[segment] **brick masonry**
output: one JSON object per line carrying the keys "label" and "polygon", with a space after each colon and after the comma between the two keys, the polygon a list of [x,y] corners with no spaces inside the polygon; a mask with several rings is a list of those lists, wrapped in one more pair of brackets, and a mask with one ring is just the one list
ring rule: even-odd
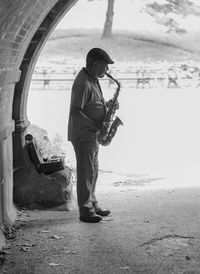
{"label": "brick masonry", "polygon": [[[15,220],[16,214],[12,199],[13,195],[12,191],[13,187],[13,143],[12,136],[15,125],[15,117],[18,117],[18,128],[20,125],[20,120],[24,127],[26,117],[26,99],[28,95],[28,90],[24,91],[24,83],[26,83],[25,77],[22,82],[22,76],[25,75],[21,70],[23,66],[21,66],[24,57],[30,44],[32,39],[42,23],[48,16],[52,10],[59,15],[76,2],[76,0],[4,0],[0,0],[0,225],[7,223],[11,223]],[[27,67],[31,64],[33,56],[25,56],[29,58]],[[0,237],[0,250],[3,245],[2,237]],[[50,25],[48,30],[48,23],[46,31],[50,31],[53,25]],[[19,80],[20,84],[16,90],[16,84]],[[52,20],[58,20],[55,15]],[[50,19],[46,21],[52,23]],[[14,107],[16,103],[19,107]],[[16,144],[18,145],[22,147],[22,144]]]}

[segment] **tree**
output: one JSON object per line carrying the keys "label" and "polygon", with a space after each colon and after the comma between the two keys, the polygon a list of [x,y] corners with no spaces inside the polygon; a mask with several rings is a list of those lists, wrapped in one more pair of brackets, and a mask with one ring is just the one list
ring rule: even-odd
{"label": "tree", "polygon": [[146,0],[145,3],[145,11],[152,16],[153,16],[157,23],[158,23],[167,27],[167,32],[171,32],[173,31],[177,33],[182,33],[187,31],[181,27],[179,21],[180,18],[184,18],[188,16],[188,15],[192,15],[199,16],[200,14],[200,6],[196,4],[195,5],[195,1],[185,0],[161,0],[163,1],[157,0],[152,1],[150,0]]}
{"label": "tree", "polygon": [[[112,28],[114,12],[114,4],[115,0],[107,0],[108,2],[106,3],[108,3],[107,7],[106,18],[104,25],[103,33],[102,34],[102,38],[111,38],[112,36]],[[90,1],[94,1],[92,0],[87,0]]]}
{"label": "tree", "polygon": [[108,0],[107,10],[106,14],[106,18],[103,31],[102,37],[105,38],[111,38],[112,36],[112,28],[114,12],[114,1],[116,0]]}

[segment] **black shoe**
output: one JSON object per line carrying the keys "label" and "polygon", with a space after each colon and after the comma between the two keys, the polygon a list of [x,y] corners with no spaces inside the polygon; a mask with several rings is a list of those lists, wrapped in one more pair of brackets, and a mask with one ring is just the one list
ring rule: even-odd
{"label": "black shoe", "polygon": [[111,213],[111,211],[107,209],[102,209],[99,207],[94,207],[95,212],[96,214],[104,217],[107,216]]}
{"label": "black shoe", "polygon": [[90,213],[86,215],[80,215],[79,219],[84,222],[93,223],[97,223],[101,221],[102,220],[101,216],[98,215],[94,213]]}

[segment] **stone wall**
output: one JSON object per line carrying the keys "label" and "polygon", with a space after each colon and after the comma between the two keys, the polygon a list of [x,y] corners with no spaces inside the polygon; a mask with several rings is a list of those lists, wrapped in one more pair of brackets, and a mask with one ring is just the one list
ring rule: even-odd
{"label": "stone wall", "polygon": [[[16,210],[13,201],[13,166],[18,167],[26,164],[26,156],[23,149],[24,145],[23,139],[26,128],[29,123],[26,112],[26,103],[28,95],[29,81],[35,63],[39,52],[55,25],[77,0],[62,0],[0,0],[0,225],[13,223],[16,217]],[[4,242],[1,230],[0,232],[0,250]],[[13,145],[15,147],[13,156]],[[35,36],[37,39],[33,39]]]}

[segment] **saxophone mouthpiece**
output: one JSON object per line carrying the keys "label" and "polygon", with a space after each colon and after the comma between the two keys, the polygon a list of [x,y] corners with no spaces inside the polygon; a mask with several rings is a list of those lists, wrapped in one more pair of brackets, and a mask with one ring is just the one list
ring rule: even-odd
{"label": "saxophone mouthpiece", "polygon": [[106,72],[105,74],[108,78],[112,79],[116,84],[117,81],[111,74]]}
{"label": "saxophone mouthpiece", "polygon": [[108,73],[105,73],[106,76],[114,81],[117,85],[120,90],[121,86],[121,84],[117,81],[119,80],[116,80],[113,76]]}
{"label": "saxophone mouthpiece", "polygon": [[105,73],[106,76],[113,79],[113,78],[109,73]]}

